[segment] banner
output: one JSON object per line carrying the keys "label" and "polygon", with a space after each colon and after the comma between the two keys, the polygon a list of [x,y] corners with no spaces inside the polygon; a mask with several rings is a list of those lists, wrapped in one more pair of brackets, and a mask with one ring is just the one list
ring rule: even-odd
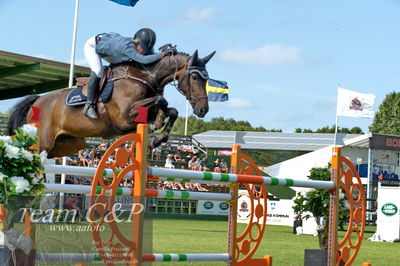
{"label": "banner", "polygon": [[374,116],[374,112],[373,107],[376,96],[372,94],[365,94],[345,89],[338,87],[337,111],[337,116],[361,117],[367,118],[371,118]]}

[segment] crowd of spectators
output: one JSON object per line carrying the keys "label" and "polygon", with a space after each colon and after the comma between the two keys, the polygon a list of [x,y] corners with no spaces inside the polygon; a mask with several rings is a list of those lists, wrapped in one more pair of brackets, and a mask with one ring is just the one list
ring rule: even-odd
{"label": "crowd of spectators", "polygon": [[[224,173],[228,173],[228,166],[224,159],[216,159],[212,164],[208,164],[206,156],[200,157],[198,151],[190,144],[188,145],[180,145],[174,154],[171,153],[166,155],[164,167],[169,168],[189,169],[195,171],[208,171]],[[90,167],[96,168],[98,166],[102,156],[109,146],[104,139],[97,147],[90,149],[84,149],[79,151],[76,157],[73,158],[67,157],[67,165]],[[163,181],[159,181],[154,188],[164,190],[182,190],[203,191],[207,191],[209,190],[199,183],[187,183]],[[68,175],[65,180],[65,184],[73,184],[90,185],[92,177],[74,176]],[[160,146],[151,150],[150,159],[160,162],[162,161],[163,148]],[[128,187],[133,187],[133,184],[131,180],[125,180],[121,186]],[[113,157],[111,155],[108,159],[110,163],[113,161]],[[181,152],[188,156],[181,156]],[[61,163],[61,157],[58,162]]]}

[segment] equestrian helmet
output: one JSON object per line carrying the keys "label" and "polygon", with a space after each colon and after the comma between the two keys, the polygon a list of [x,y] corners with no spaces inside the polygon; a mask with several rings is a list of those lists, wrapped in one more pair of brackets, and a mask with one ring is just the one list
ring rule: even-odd
{"label": "equestrian helmet", "polygon": [[134,38],[134,42],[138,42],[143,50],[146,54],[150,54],[153,53],[153,47],[156,41],[156,35],[154,31],[149,28],[143,28],[141,29],[135,33]]}

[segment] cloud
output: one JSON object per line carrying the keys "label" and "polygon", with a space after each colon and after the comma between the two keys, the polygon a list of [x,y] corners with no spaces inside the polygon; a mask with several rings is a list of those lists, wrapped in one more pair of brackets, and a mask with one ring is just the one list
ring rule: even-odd
{"label": "cloud", "polygon": [[292,125],[299,126],[299,121],[303,122],[307,120],[311,120],[315,119],[315,115],[307,113],[303,113],[295,112],[287,111],[289,112],[284,112],[280,113],[276,118],[275,116],[275,121],[288,124],[289,125],[294,126]]}
{"label": "cloud", "polygon": [[176,19],[174,22],[175,25],[180,26],[185,26],[207,22],[211,20],[213,15],[216,11],[216,9],[212,7],[208,7],[206,8],[193,8],[189,10],[184,14]]}
{"label": "cloud", "polygon": [[286,91],[277,87],[269,85],[257,85],[256,88],[260,89],[264,92],[265,92],[269,94],[275,94],[287,96],[290,95],[290,94],[286,92]]}
{"label": "cloud", "polygon": [[221,103],[215,103],[216,106],[221,107],[223,107],[220,105],[224,105],[224,108],[230,108],[241,109],[248,108],[254,106],[255,106],[251,101],[247,99],[241,98],[230,97],[228,101]]}
{"label": "cloud", "polygon": [[221,52],[220,58],[224,61],[231,63],[236,63],[241,65],[252,66],[275,66],[296,65],[303,64],[307,61],[304,56],[302,51],[300,47],[294,46],[284,46],[280,44],[269,44],[264,46],[253,49],[248,48],[239,46],[237,47],[229,48]]}
{"label": "cloud", "polygon": [[75,62],[76,65],[83,66],[88,66],[88,63],[86,59],[84,58],[77,60]]}
{"label": "cloud", "polygon": [[54,57],[47,55],[43,54],[40,54],[32,56],[35,57],[49,60],[56,61],[57,61]]}

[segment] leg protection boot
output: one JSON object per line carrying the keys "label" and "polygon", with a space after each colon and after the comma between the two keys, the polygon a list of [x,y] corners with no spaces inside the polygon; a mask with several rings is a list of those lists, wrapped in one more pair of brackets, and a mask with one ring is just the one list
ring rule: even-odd
{"label": "leg protection boot", "polygon": [[93,72],[91,72],[90,78],[88,83],[87,92],[87,102],[83,110],[84,115],[92,119],[98,119],[97,113],[96,112],[96,108],[94,104],[94,102],[95,96],[99,88],[99,86],[100,78]]}

